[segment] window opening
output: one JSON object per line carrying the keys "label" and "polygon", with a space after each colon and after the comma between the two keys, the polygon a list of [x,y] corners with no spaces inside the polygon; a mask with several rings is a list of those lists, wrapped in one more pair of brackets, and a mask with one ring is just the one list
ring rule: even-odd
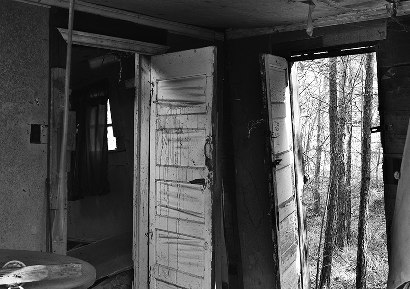
{"label": "window opening", "polygon": [[350,55],[355,55],[367,53],[371,53],[375,51],[375,46],[369,45],[370,46],[351,47],[334,50],[324,49],[326,50],[316,50],[300,52],[291,56],[291,60],[295,62],[301,62],[309,60],[329,58],[332,57],[338,57]]}
{"label": "window opening", "polygon": [[117,140],[115,136],[114,135],[112,123],[111,110],[110,106],[110,102],[111,101],[107,100],[107,135],[108,149],[109,151],[113,151],[117,149]]}

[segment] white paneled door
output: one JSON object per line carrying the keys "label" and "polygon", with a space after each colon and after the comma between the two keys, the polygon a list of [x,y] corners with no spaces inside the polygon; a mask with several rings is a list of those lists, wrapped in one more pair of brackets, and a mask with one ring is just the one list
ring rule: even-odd
{"label": "white paneled door", "polygon": [[308,269],[305,257],[305,235],[303,224],[304,219],[301,198],[303,183],[303,177],[302,166],[298,150],[297,133],[298,114],[297,99],[297,95],[291,95],[291,84],[289,80],[288,63],[284,58],[271,55],[262,55],[262,77],[265,100],[268,112],[272,165],[272,176],[276,217],[275,234],[277,240],[273,240],[277,245],[278,265],[281,289],[309,288],[308,279],[306,283],[306,273],[308,277]]}
{"label": "white paneled door", "polygon": [[216,65],[215,60],[216,48],[209,47],[200,49],[178,52],[151,57],[151,83],[150,156],[149,268],[149,280],[151,289],[202,288],[211,288],[212,258],[213,245],[212,241],[212,208],[214,157],[214,100]]}

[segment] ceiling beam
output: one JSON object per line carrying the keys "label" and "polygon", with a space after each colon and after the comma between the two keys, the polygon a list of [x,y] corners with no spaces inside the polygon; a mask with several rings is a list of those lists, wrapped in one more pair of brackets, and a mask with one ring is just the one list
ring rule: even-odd
{"label": "ceiling beam", "polygon": [[[147,55],[153,55],[162,54],[166,52],[170,47],[161,45],[138,41],[125,39],[90,33],[73,30],[72,33],[72,40],[73,44],[81,45],[112,50],[137,53]],[[68,29],[58,28],[59,31],[63,38],[67,42],[68,40]]]}
{"label": "ceiling beam", "polygon": [[[109,18],[127,21],[138,24],[157,28],[166,30],[174,34],[182,35],[201,39],[214,41],[217,40],[224,40],[224,34],[216,31],[195,26],[161,19],[127,11],[89,3],[82,1],[76,1],[76,10],[87,13],[98,15]],[[44,6],[65,8],[68,9],[69,1],[67,0],[15,0],[15,1]]]}
{"label": "ceiling beam", "polygon": [[[313,24],[314,28],[330,26],[374,20],[383,19],[390,17],[384,4],[377,9],[371,10],[354,11],[343,13],[332,16],[313,19]],[[270,27],[243,29],[228,29],[226,32],[226,39],[237,39],[264,35],[281,32],[286,32],[302,30],[306,30],[306,23],[294,23],[294,24],[274,26],[275,27]],[[397,16],[410,15],[410,2],[405,2],[401,2],[397,10]]]}

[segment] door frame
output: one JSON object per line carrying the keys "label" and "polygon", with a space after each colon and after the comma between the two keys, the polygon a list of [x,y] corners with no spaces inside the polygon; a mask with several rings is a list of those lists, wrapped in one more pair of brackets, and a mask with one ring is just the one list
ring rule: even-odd
{"label": "door frame", "polygon": [[[303,170],[302,153],[300,145],[299,120],[299,111],[297,81],[295,71],[292,67],[292,63],[285,58],[268,53],[260,55],[261,72],[262,82],[262,89],[264,96],[264,103],[269,132],[267,141],[268,149],[273,166],[272,170],[269,174],[273,199],[275,221],[273,225],[273,242],[276,244],[274,248],[276,252],[274,258],[275,267],[274,270],[280,278],[276,282],[277,287],[281,288],[283,284],[283,280],[289,280],[289,278],[282,280],[289,267],[282,272],[281,265],[282,261],[280,245],[279,223],[284,221],[288,216],[280,220],[279,212],[281,204],[285,204],[287,201],[282,201],[279,205],[276,173],[285,167],[277,168],[283,160],[277,157],[272,138],[279,137],[279,134],[274,137],[271,125],[272,97],[270,83],[268,79],[272,77],[272,74],[268,72],[269,68],[276,68],[284,74],[286,85],[283,91],[285,100],[275,99],[276,106],[279,102],[286,105],[286,114],[280,111],[279,106],[276,107],[277,112],[281,114],[272,119],[290,119],[287,129],[291,138],[289,145],[291,151],[292,160],[290,165],[293,170],[290,177],[291,185],[293,192],[294,205],[295,207],[291,214],[295,214],[295,223],[297,226],[297,254],[295,261],[299,262],[297,269],[299,273],[298,288],[305,289],[309,288],[309,270],[307,262],[306,233],[304,227],[304,219],[303,206],[301,201],[303,190]],[[282,126],[278,123],[278,132],[282,131]],[[279,151],[280,155],[289,151],[289,149],[285,151]],[[290,97],[288,105],[286,98]],[[273,164],[278,160],[278,164]],[[290,211],[285,211],[287,215]]]}
{"label": "door frame", "polygon": [[150,121],[151,81],[151,64],[150,57],[135,53],[135,85],[136,89],[135,93],[134,110],[134,146],[133,199],[133,249],[134,271],[134,279],[133,288],[144,289],[149,289],[149,237],[149,195],[150,191],[149,184],[149,175],[150,165],[149,161],[150,147]]}
{"label": "door frame", "polygon": [[300,254],[301,274],[301,283],[302,289],[310,289],[310,270],[308,266],[308,253],[307,232],[305,227],[306,213],[302,201],[303,197],[304,181],[303,149],[301,145],[300,118],[299,95],[297,74],[297,70],[294,66],[294,61],[288,61],[288,68],[291,110],[292,128],[292,135],[294,151],[295,182],[296,190],[295,194],[296,198],[296,204],[298,228],[298,234]]}
{"label": "door frame", "polygon": [[[135,73],[134,84],[135,88],[134,107],[134,138],[133,179],[133,250],[132,254],[134,265],[134,277],[133,288],[144,289],[148,289],[148,274],[149,270],[148,265],[148,239],[149,235],[148,231],[149,213],[149,144],[150,122],[151,71],[150,56],[165,53],[170,47],[161,45],[91,33],[77,31],[73,31],[73,43],[79,45],[104,49],[134,53],[135,65]],[[67,42],[68,36],[66,29],[56,28]],[[67,231],[67,219],[66,216],[62,222],[56,222],[65,226],[64,230]],[[58,192],[50,192],[51,198]],[[65,202],[67,202],[67,196],[64,196]]]}

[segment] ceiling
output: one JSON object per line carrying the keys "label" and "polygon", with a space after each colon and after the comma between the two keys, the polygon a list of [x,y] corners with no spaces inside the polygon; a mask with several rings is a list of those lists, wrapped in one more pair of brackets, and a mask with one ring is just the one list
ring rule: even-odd
{"label": "ceiling", "polygon": [[[296,0],[84,0],[87,2],[134,12],[172,21],[199,26],[213,28],[246,28],[267,27],[306,23],[309,6],[308,1]],[[312,0],[316,4],[313,14],[313,19],[325,17],[337,17],[336,15],[347,13],[359,13],[383,9],[387,2],[382,0]]]}

